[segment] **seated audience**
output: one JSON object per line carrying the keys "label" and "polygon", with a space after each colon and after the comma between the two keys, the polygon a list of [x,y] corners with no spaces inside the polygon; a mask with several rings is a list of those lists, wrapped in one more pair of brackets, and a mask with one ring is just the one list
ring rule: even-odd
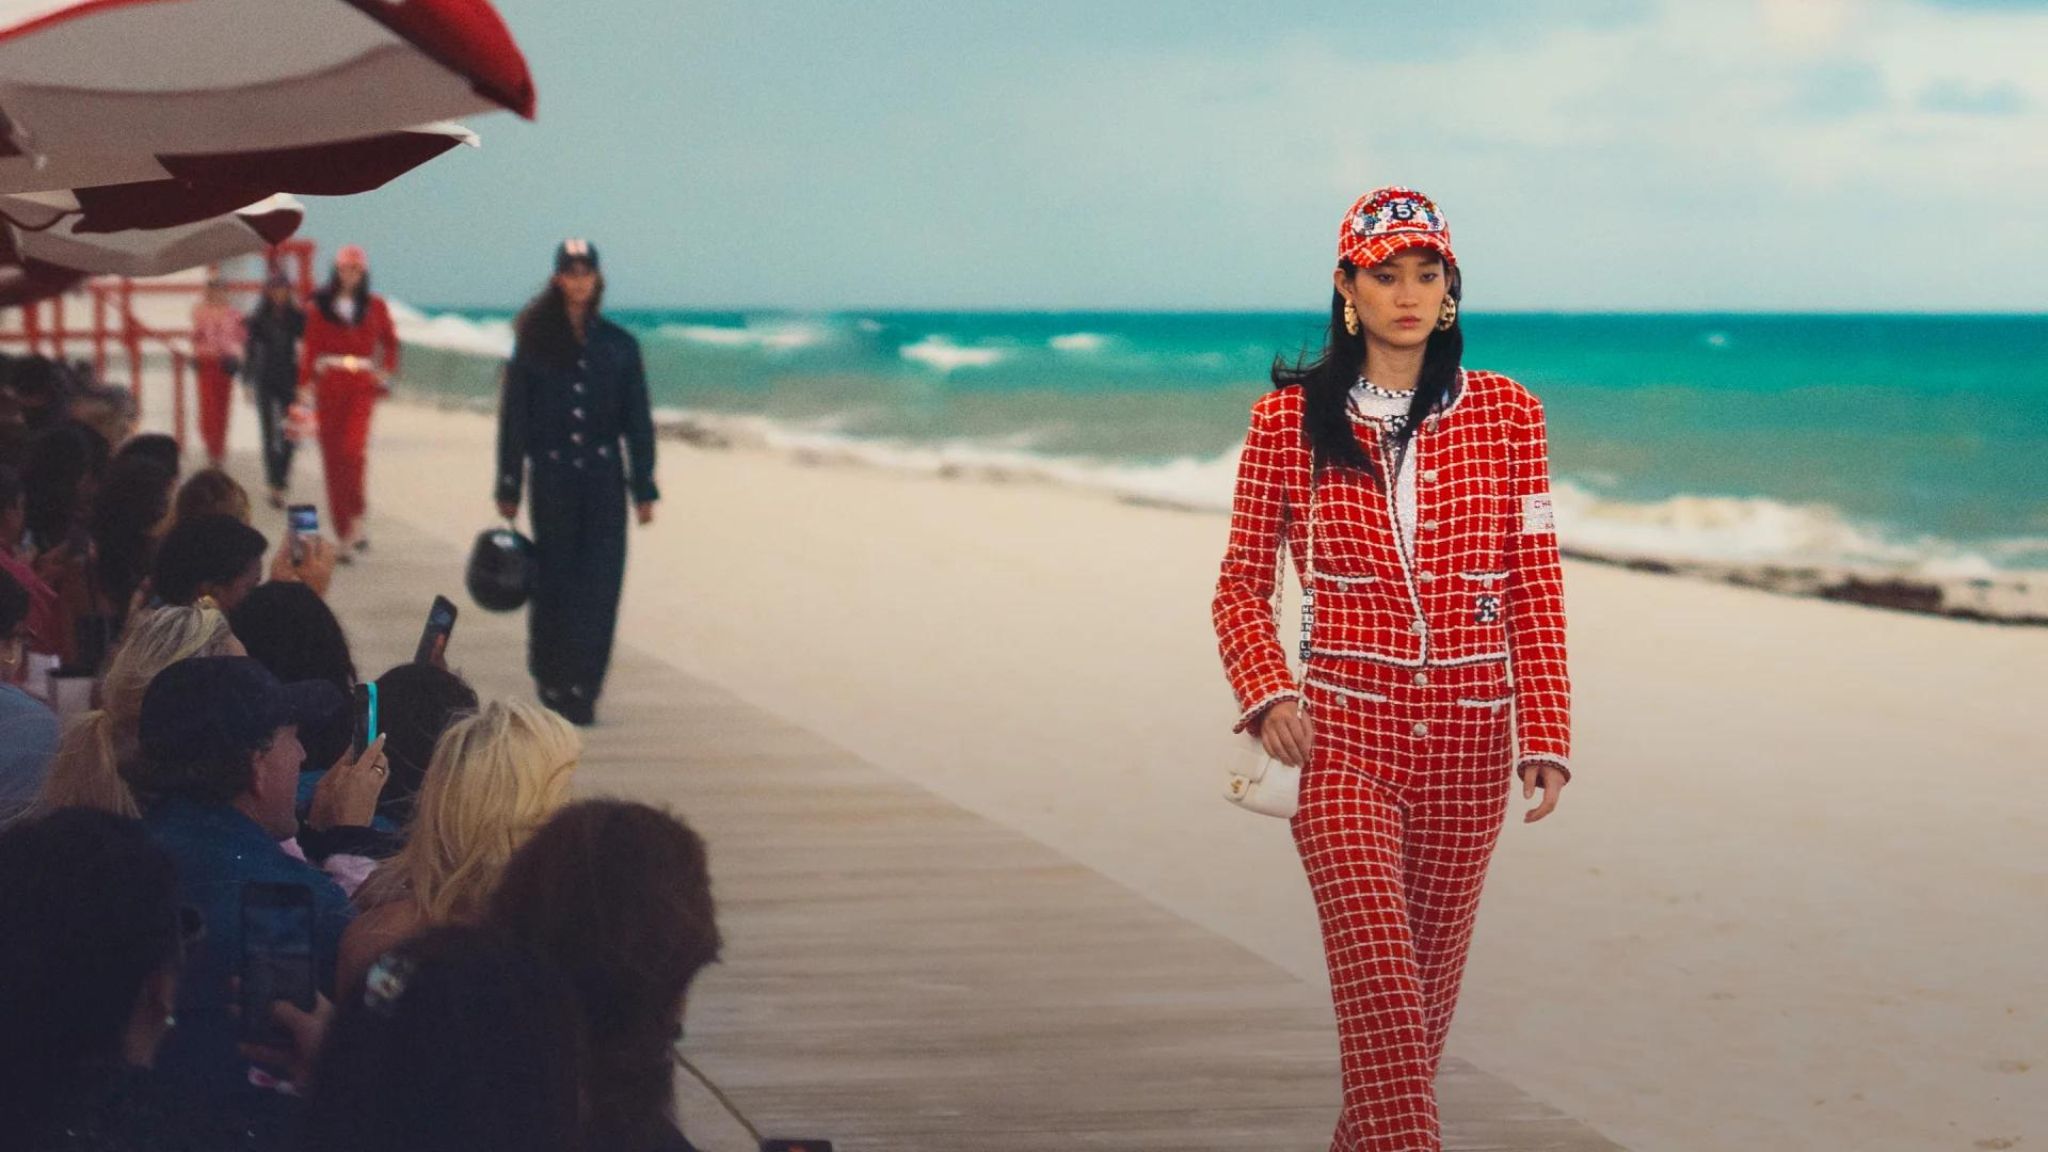
{"label": "seated audience", "polygon": [[32,604],[28,591],[5,570],[0,570],[0,827],[11,823],[33,804],[58,746],[59,728],[56,716],[44,703],[32,697],[12,682],[15,669],[27,660],[29,612]]}
{"label": "seated audience", "polygon": [[298,831],[293,802],[303,751],[295,734],[302,723],[323,721],[344,703],[329,683],[281,685],[260,663],[246,657],[202,657],[177,662],[160,672],[144,694],[140,717],[141,757],[123,770],[145,809],[144,825],[177,865],[180,899],[197,907],[208,926],[209,945],[193,959],[178,994],[179,1027],[162,1048],[157,1065],[159,1081],[191,1109],[252,1137],[257,1148],[282,1147],[295,1110],[291,1099],[250,1074],[249,1061],[238,1051],[236,1023],[229,1010],[240,954],[240,899],[244,884],[263,882],[301,886],[309,892],[313,908],[312,940],[318,988],[331,989],[339,939],[353,913],[343,892],[325,873],[286,853],[278,844]]}
{"label": "seated audience", "polygon": [[[282,682],[325,680],[346,696],[357,683],[357,671],[344,629],[330,607],[304,583],[273,581],[255,588],[230,611],[230,623],[249,656],[259,661]],[[301,782],[301,812],[305,811],[319,777],[345,753],[352,735],[352,715],[344,710],[327,724],[302,728],[299,739],[306,750],[306,779]]]}
{"label": "seated audience", "polygon": [[33,431],[39,432],[63,420],[65,407],[66,369],[56,361],[44,356],[34,354],[20,357],[0,355],[0,380],[17,410],[17,418]]}
{"label": "seated audience", "polygon": [[109,623],[108,648],[119,634],[152,567],[159,544],[169,527],[175,475],[147,457],[129,457],[111,463],[95,497],[90,520],[94,559],[94,611]]}
{"label": "seated audience", "polygon": [[182,465],[182,454],[178,443],[172,436],[161,433],[143,433],[121,441],[113,456],[116,460],[138,456],[152,459],[174,475],[180,472]]}
{"label": "seated audience", "polygon": [[204,516],[221,515],[230,516],[246,524],[253,522],[251,504],[246,490],[229,474],[217,468],[207,468],[194,473],[179,486],[174,501],[174,521],[180,523]]}
{"label": "seated audience", "polygon": [[20,560],[25,558],[27,512],[25,491],[19,470],[11,464],[0,463],[0,559]]}
{"label": "seated audience", "polygon": [[[59,655],[57,639],[62,629],[61,607],[56,592],[36,572],[26,545],[26,502],[19,471],[0,463],[0,570],[15,578],[29,596],[31,605],[26,624],[28,632],[28,651],[32,656],[51,657]],[[29,660],[24,659],[15,668],[11,681],[18,684],[27,679]]]}
{"label": "seated audience", "polygon": [[697,972],[717,959],[721,948],[703,841],[680,820],[644,804],[600,799],[569,805],[542,827],[514,857],[497,886],[486,921],[567,974],[577,991],[587,1040],[585,1148],[625,1152],[680,1152],[689,1148],[675,1117],[671,1049],[680,1038],[686,994]]}
{"label": "seated audience", "polygon": [[181,907],[172,860],[134,820],[75,808],[37,817],[0,831],[0,1022],[0,1145],[21,1152],[136,1152],[199,1147],[177,1137],[169,1118],[153,1106],[149,1069],[165,1036],[174,1029],[180,972],[203,927],[193,910]]}
{"label": "seated audience", "polygon": [[72,394],[67,410],[70,419],[92,430],[111,445],[119,445],[133,437],[137,424],[137,414],[133,393],[125,386],[93,383],[82,386]]}
{"label": "seated audience", "polygon": [[42,810],[81,805],[127,816],[140,816],[140,809],[123,775],[122,765],[139,757],[138,726],[145,691],[160,671],[176,662],[195,656],[245,655],[244,650],[230,629],[228,617],[207,600],[190,607],[167,607],[143,612],[130,626],[128,635],[109,662],[99,689],[100,707],[75,718],[64,733],[37,804]]}
{"label": "seated audience", "polygon": [[56,635],[45,640],[64,664],[76,674],[91,675],[96,671],[106,630],[99,623],[92,568],[92,547],[87,516],[106,457],[106,443],[95,434],[74,424],[60,423],[46,429],[32,441],[22,470],[28,547],[36,575],[54,592],[57,604]]}
{"label": "seated audience", "polygon": [[208,596],[230,614],[257,585],[262,575],[262,559],[268,545],[262,533],[232,517],[215,515],[177,524],[158,547],[151,589],[164,604],[188,605]]}
{"label": "seated audience", "polygon": [[363,912],[342,940],[338,989],[350,996],[375,957],[430,925],[477,921],[511,853],[565,801],[582,746],[575,730],[554,714],[523,702],[494,702],[449,726],[435,747],[403,848],[366,881],[356,899]]}
{"label": "seated audience", "polygon": [[73,540],[74,529],[82,531],[98,476],[107,464],[108,444],[90,430],[74,424],[60,423],[43,430],[31,443],[21,471],[26,498],[26,524],[33,546],[39,553],[57,548]]}
{"label": "seated audience", "polygon": [[581,1068],[578,1018],[572,991],[560,974],[502,937],[470,926],[443,926],[418,935],[380,956],[362,993],[344,998],[319,1053],[308,1112],[306,1152],[572,1152],[585,1147],[579,1140]]}
{"label": "seated audience", "polygon": [[390,764],[390,775],[378,803],[378,816],[396,830],[410,825],[430,761],[440,737],[454,721],[479,709],[477,693],[461,676],[436,665],[410,662],[395,666],[378,679],[381,728],[386,737],[385,752]]}

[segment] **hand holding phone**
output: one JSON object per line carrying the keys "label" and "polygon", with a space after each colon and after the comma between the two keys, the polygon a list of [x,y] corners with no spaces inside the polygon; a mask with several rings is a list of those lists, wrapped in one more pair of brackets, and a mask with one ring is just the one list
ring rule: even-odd
{"label": "hand holding phone", "polygon": [[457,605],[444,596],[436,596],[432,604],[416,650],[414,662],[445,668],[443,655],[458,613]]}
{"label": "hand holding phone", "polygon": [[380,728],[378,714],[378,685],[373,681],[357,685],[353,690],[352,701],[353,722],[351,748],[353,756],[360,758],[380,736]]}
{"label": "hand holding phone", "polygon": [[295,565],[303,562],[304,552],[300,538],[317,535],[319,528],[317,508],[310,504],[292,504],[287,511],[287,531],[290,538],[292,560]]}
{"label": "hand holding phone", "polygon": [[275,1046],[242,1041],[239,1046],[243,1055],[252,1062],[287,1070],[291,1080],[300,1085],[309,1083],[319,1054],[336,1013],[335,1006],[323,995],[316,995],[316,1007],[309,1013],[286,1001],[274,1001],[271,1006],[272,1019],[291,1039],[289,1046]]}
{"label": "hand holding phone", "polygon": [[269,1006],[280,999],[308,1013],[316,1006],[316,980],[313,938],[314,908],[312,892],[306,885],[253,882],[242,885],[240,911],[240,1014],[242,1039],[248,1043],[278,1047],[290,1046],[292,1036],[274,1020]]}
{"label": "hand holding phone", "polygon": [[373,825],[382,791],[389,778],[388,761],[384,755],[385,737],[381,735],[359,755],[351,750],[340,757],[332,768],[324,774],[317,785],[304,821],[306,827],[322,832],[338,827],[361,828]]}

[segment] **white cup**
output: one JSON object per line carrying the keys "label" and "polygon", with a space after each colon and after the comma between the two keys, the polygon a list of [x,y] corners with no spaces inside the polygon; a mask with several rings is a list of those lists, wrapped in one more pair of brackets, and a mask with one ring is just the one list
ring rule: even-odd
{"label": "white cup", "polygon": [[60,718],[68,719],[74,715],[88,711],[93,707],[93,695],[96,681],[93,677],[59,676],[50,678],[50,705]]}

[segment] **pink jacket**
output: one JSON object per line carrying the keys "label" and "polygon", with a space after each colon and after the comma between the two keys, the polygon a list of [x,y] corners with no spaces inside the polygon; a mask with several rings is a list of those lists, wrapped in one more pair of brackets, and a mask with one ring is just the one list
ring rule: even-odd
{"label": "pink jacket", "polygon": [[194,355],[200,358],[243,357],[247,337],[245,323],[241,314],[231,306],[203,301],[194,308],[192,317]]}

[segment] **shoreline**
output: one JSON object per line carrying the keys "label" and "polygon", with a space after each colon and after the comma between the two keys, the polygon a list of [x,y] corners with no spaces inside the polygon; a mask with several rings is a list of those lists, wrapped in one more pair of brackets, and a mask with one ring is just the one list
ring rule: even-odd
{"label": "shoreline", "polygon": [[[1749,563],[1625,554],[1568,546],[1561,548],[1565,558],[1603,567],[1752,589],[1794,598],[1838,602],[1888,612],[2015,628],[2048,628],[2048,572],[2015,571],[1994,577],[1929,577],[1898,569],[1758,561]],[[758,452],[809,467],[856,468],[994,485],[1037,485],[1089,493],[1122,505],[1219,518],[1226,513],[1184,500],[1076,481],[1051,462],[950,459],[943,446],[889,461],[853,442],[810,439],[774,428],[766,418],[668,410],[655,413],[657,437],[706,451]],[[436,409],[474,413],[494,412],[493,399],[432,394],[406,398]]]}

